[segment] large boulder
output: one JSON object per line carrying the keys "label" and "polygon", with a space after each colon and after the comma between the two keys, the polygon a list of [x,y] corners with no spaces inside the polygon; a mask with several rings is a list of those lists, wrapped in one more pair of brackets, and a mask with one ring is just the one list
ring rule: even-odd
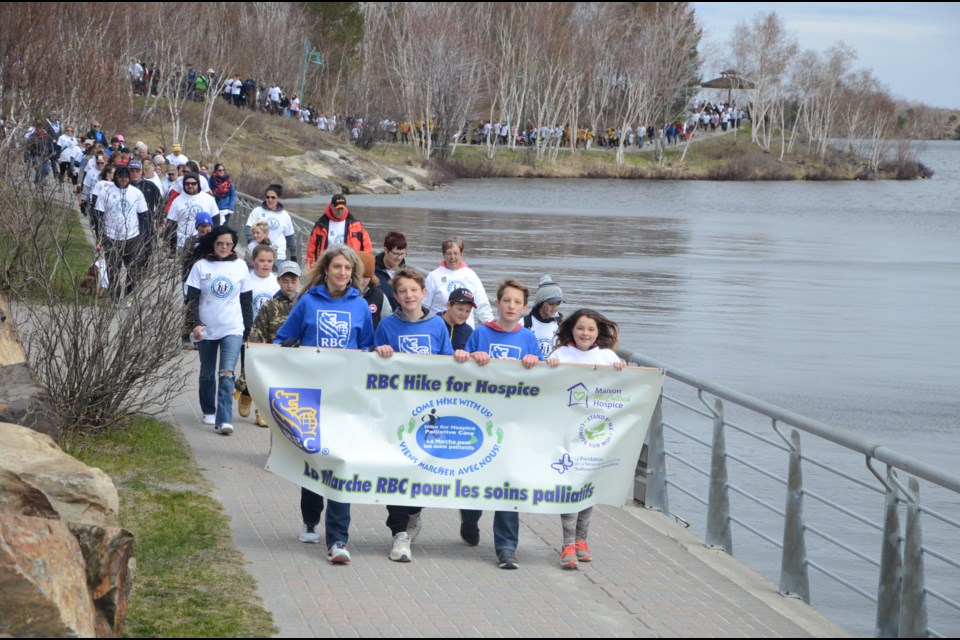
{"label": "large boulder", "polygon": [[[0,635],[58,635],[118,637],[122,632],[133,575],[133,535],[118,526],[119,497],[110,478],[100,470],[88,467],[65,453],[47,436],[16,425],[0,423],[0,497],[0,622]],[[74,582],[79,574],[87,606],[76,605]],[[29,611],[28,605],[41,613],[35,616]],[[78,616],[88,616],[83,624],[77,621]],[[62,541],[64,531],[72,542]],[[9,629],[2,626],[6,620],[11,620]],[[38,626],[28,626],[32,619]]]}
{"label": "large boulder", "polygon": [[42,492],[62,519],[72,523],[112,527],[118,527],[119,499],[113,482],[102,470],[89,467],[65,453],[47,436],[14,424],[0,423],[0,442],[4,443],[0,451],[0,468],[14,474],[25,483]]}
{"label": "large boulder", "polygon": [[119,637],[125,622],[135,563],[132,557],[134,538],[131,532],[120,528],[80,525],[69,523],[69,528],[79,543],[86,562],[86,578],[95,611],[95,628],[97,637]]}
{"label": "large boulder", "polygon": [[7,514],[0,514],[0,624],[0,637],[95,637],[94,610],[87,585],[84,559],[77,541],[63,522],[51,519]]}
{"label": "large boulder", "polygon": [[0,296],[0,422],[8,422],[22,425],[56,438],[57,434],[56,414],[48,394],[33,375],[26,362],[26,358],[15,327],[2,296]]}

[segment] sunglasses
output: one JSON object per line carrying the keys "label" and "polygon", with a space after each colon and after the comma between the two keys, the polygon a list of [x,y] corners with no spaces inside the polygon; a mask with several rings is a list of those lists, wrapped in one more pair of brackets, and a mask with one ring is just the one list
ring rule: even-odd
{"label": "sunglasses", "polygon": [[199,186],[199,183],[194,181],[190,181],[192,182],[184,182],[184,186]]}

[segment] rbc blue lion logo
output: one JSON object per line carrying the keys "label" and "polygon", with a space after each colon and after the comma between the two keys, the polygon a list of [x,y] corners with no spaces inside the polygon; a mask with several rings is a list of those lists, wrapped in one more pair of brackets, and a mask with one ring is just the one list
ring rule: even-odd
{"label": "rbc blue lion logo", "polygon": [[299,389],[269,388],[270,411],[282,433],[297,447],[307,453],[314,454],[321,451],[321,444],[319,426],[319,413],[321,397],[321,389]]}
{"label": "rbc blue lion logo", "polygon": [[429,335],[408,335],[399,337],[399,350],[401,353],[424,354],[431,354],[431,341]]}
{"label": "rbc blue lion logo", "polygon": [[521,351],[520,347],[504,344],[493,343],[489,345],[488,352],[491,358],[496,359],[521,359]]}

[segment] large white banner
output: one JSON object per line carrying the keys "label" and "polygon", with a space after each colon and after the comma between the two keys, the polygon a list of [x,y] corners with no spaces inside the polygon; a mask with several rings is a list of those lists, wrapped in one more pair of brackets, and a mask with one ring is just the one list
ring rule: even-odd
{"label": "large white banner", "polygon": [[494,360],[482,368],[472,361],[460,365],[450,356],[396,354],[388,360],[373,353],[331,349],[291,348],[253,344],[245,351],[249,391],[273,431],[267,470],[324,496],[341,502],[521,511],[558,514],[574,512],[599,503],[620,506],[631,498],[636,464],[662,386],[663,372],[652,369],[562,365],[554,369],[543,363],[527,371],[519,361]]}

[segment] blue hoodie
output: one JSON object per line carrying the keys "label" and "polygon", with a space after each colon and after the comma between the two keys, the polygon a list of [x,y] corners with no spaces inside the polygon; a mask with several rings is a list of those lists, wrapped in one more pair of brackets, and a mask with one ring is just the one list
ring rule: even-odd
{"label": "blue hoodie", "polygon": [[274,344],[281,344],[288,339],[297,338],[303,346],[312,346],[359,350],[370,350],[373,346],[373,323],[369,308],[357,289],[350,287],[340,298],[333,298],[324,285],[317,285],[301,295],[284,323],[277,332],[274,339]]}
{"label": "blue hoodie", "polygon": [[377,329],[375,336],[375,346],[390,345],[396,352],[403,353],[432,354],[439,355],[452,355],[453,351],[446,322],[425,307],[421,307],[424,314],[422,318],[412,322],[403,317],[402,310],[382,320]]}
{"label": "blue hoodie", "polygon": [[518,323],[515,329],[509,332],[503,329],[493,321],[482,324],[474,330],[467,342],[465,350],[471,353],[480,351],[488,353],[492,359],[512,359],[521,360],[527,355],[535,355],[543,361],[543,356],[537,339],[533,332],[523,327]]}

